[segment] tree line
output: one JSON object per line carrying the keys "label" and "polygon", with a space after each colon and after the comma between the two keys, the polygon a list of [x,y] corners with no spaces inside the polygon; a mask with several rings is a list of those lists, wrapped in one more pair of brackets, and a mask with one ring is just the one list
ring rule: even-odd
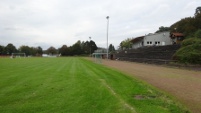
{"label": "tree line", "polygon": [[58,54],[62,54],[60,55],[65,56],[82,55],[90,54],[92,53],[98,48],[96,44],[93,40],[89,41],[83,41],[81,42],[80,40],[73,44],[73,45],[68,47],[67,45],[63,45],[59,48],[56,49],[55,47],[51,46],[46,50],[43,50],[40,46],[36,47],[30,47],[26,45],[23,45],[18,48],[18,49],[11,43],[7,44],[7,46],[0,45],[0,55],[12,55],[12,53],[25,53],[27,57],[28,56],[42,56],[42,54],[52,54],[50,55]]}
{"label": "tree line", "polygon": [[170,31],[173,32],[179,32],[183,33],[186,37],[186,38],[193,37],[195,37],[193,36],[197,33],[195,32],[200,32],[201,28],[201,7],[197,7],[196,9],[193,17],[188,17],[184,18],[179,21],[175,23],[170,26]]}
{"label": "tree line", "polygon": [[187,17],[183,18],[180,20],[176,22],[169,27],[166,27],[162,26],[158,28],[160,29],[155,32],[157,33],[166,31],[175,32],[179,32],[184,34],[185,36],[185,38],[190,38],[194,37],[201,38],[200,35],[201,37],[201,7],[197,7],[195,10],[194,16],[192,17]]}
{"label": "tree line", "polygon": [[[79,39],[76,43],[69,47],[66,45],[62,45],[62,47],[58,48],[58,52],[63,56],[67,56],[80,55],[86,55],[91,54],[96,50],[97,50],[98,47],[97,47],[96,43],[92,40],[84,42],[83,40],[82,43]],[[51,50],[54,48],[50,48],[46,50],[50,53],[54,53],[52,52],[56,53],[56,51],[55,50]]]}

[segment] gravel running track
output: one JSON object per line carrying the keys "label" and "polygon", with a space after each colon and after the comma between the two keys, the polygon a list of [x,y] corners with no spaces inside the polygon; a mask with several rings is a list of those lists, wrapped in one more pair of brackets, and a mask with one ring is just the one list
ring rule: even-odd
{"label": "gravel running track", "polygon": [[102,60],[102,64],[119,70],[128,74],[134,77],[135,78],[142,80],[163,91],[173,96],[174,97],[186,106],[194,113],[200,113],[201,111],[201,71],[195,71],[173,67],[171,67],[156,65],[147,64],[130,62],[109,60]]}

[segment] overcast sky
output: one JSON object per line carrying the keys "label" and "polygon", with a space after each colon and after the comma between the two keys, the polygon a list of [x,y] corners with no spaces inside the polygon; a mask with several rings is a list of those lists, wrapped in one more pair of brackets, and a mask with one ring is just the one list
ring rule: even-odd
{"label": "overcast sky", "polygon": [[9,43],[14,44],[17,48],[22,45],[35,46],[33,47],[41,46],[44,50],[52,46],[58,48],[65,44],[69,47],[79,40],[84,41],[89,40],[89,36],[96,43],[98,47],[106,47],[106,41],[107,21],[106,16],[109,16],[109,44],[111,43],[117,48],[121,41],[125,39],[144,35],[146,34],[155,32],[161,26],[169,26],[182,18],[187,17],[193,16],[196,8],[201,5],[201,0],[0,0],[0,44],[5,46]]}

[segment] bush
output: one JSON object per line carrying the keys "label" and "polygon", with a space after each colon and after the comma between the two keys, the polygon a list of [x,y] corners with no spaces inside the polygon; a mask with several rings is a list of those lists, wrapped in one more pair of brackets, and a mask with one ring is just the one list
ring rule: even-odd
{"label": "bush", "polygon": [[200,38],[201,40],[201,29],[200,29],[195,32],[195,36],[196,38]]}
{"label": "bush", "polygon": [[201,64],[201,43],[195,43],[197,44],[193,44],[186,46],[183,47],[178,50],[173,57],[173,59],[177,60],[182,63],[186,63],[197,64]]}
{"label": "bush", "polygon": [[194,44],[201,44],[201,39],[197,38],[190,38],[183,40],[181,46],[182,44],[182,48],[183,47]]}

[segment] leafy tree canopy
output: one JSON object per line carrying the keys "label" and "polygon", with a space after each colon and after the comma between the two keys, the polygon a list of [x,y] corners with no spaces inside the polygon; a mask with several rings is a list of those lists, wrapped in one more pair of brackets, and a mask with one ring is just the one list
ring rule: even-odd
{"label": "leafy tree canopy", "polygon": [[0,45],[0,55],[3,55],[7,54],[6,50],[4,46]]}
{"label": "leafy tree canopy", "polygon": [[201,14],[201,7],[197,7],[195,13],[195,18],[196,16]]}
{"label": "leafy tree canopy", "polygon": [[52,46],[48,48],[49,49],[43,51],[43,50],[40,46],[36,47],[32,47],[26,46],[24,45],[20,46],[18,50],[16,48],[13,44],[10,43],[5,47],[1,45],[0,46],[0,55],[10,55],[15,52],[17,53],[18,52],[22,52],[26,54],[27,56],[29,55],[36,56],[40,56],[44,53],[49,54],[61,54],[63,56],[69,56],[76,55],[89,54],[94,52],[98,48],[96,44],[93,40],[87,41],[82,41],[78,40],[76,43],[71,46],[68,47],[67,45],[61,45],[63,46],[57,49],[56,48]]}
{"label": "leafy tree canopy", "polygon": [[43,54],[43,50],[39,45],[37,48],[37,55],[42,55]]}
{"label": "leafy tree canopy", "polygon": [[62,47],[58,49],[60,54],[63,56],[67,56],[70,55],[70,48],[67,47],[67,45],[63,45]]}
{"label": "leafy tree canopy", "polygon": [[131,40],[133,39],[130,38],[128,38],[124,40],[120,43],[120,48],[123,49],[127,49],[131,48],[132,44]]}
{"label": "leafy tree canopy", "polygon": [[7,52],[7,54],[11,55],[13,53],[17,52],[17,50],[15,46],[13,44],[9,43],[5,48],[5,49]]}
{"label": "leafy tree canopy", "polygon": [[115,52],[115,49],[113,45],[111,43],[109,46],[109,52]]}
{"label": "leafy tree canopy", "polygon": [[162,26],[158,28],[160,29],[156,31],[156,33],[168,31],[171,29],[168,27],[167,27]]}
{"label": "leafy tree canopy", "polygon": [[52,54],[53,55],[57,53],[57,49],[54,47],[52,46],[48,48],[47,51],[48,54]]}
{"label": "leafy tree canopy", "polygon": [[187,37],[193,37],[193,36],[198,29],[201,29],[201,7],[197,7],[195,12],[195,16],[193,17],[188,17],[184,18],[179,21],[175,23],[170,26],[170,31],[173,32],[178,32],[185,33],[183,34]]}
{"label": "leafy tree canopy", "polygon": [[196,38],[200,38],[201,40],[201,29],[200,29],[195,32],[195,36]]}
{"label": "leafy tree canopy", "polygon": [[26,56],[30,56],[28,55],[35,56],[41,56],[43,52],[42,48],[40,46],[36,47],[31,47],[23,45],[24,46],[20,46],[18,50],[18,51],[26,54]]}

